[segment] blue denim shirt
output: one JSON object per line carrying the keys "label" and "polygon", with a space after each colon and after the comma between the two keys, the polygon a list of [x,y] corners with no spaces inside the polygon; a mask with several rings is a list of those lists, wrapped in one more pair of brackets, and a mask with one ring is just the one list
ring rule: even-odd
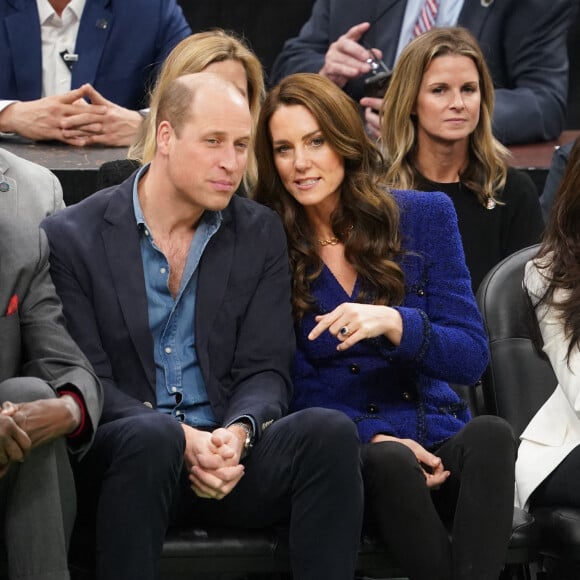
{"label": "blue denim shirt", "polygon": [[221,212],[205,211],[191,243],[179,291],[174,300],[169,290],[169,264],[165,256],[156,245],[144,218],[138,197],[137,186],[139,180],[149,168],[145,165],[137,175],[133,188],[133,205],[140,236],[140,245],[148,304],[149,325],[153,336],[156,373],[156,400],[158,410],[171,415],[192,427],[212,428],[218,425],[210,404],[197,356],[194,320],[195,315],[198,266],[207,243],[220,227],[222,219]]}

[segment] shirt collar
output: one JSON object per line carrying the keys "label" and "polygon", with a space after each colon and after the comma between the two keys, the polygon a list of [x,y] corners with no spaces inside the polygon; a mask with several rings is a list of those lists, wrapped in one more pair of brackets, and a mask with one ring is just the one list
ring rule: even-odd
{"label": "shirt collar", "polygon": [[[36,0],[39,19],[41,26],[45,24],[49,19],[53,17],[56,13],[48,0]],[[70,10],[76,17],[80,21],[86,2],[86,0],[71,0],[65,9],[66,10]]]}

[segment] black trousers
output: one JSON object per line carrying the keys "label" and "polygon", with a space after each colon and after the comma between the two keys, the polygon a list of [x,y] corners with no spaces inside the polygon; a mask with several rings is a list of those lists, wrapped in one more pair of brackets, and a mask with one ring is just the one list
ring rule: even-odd
{"label": "black trousers", "polygon": [[363,512],[363,489],[360,461],[360,445],[354,424],[344,414],[334,411],[314,408],[301,411],[280,419],[267,428],[245,462],[245,474],[231,493],[220,501],[199,498],[185,485],[186,477],[182,474],[183,438],[181,426],[172,418],[161,414],[149,413],[112,422],[99,427],[93,448],[77,469],[77,488],[79,496],[79,526],[91,519],[90,506],[98,498],[96,509],[97,580],[152,580],[157,577],[158,563],[166,530],[173,512],[176,524],[199,522],[234,527],[257,528],[279,524],[288,524],[293,576],[295,580],[352,580],[360,541]]}
{"label": "black trousers", "polygon": [[578,482],[580,474],[580,446],[576,446],[568,455],[544,481],[540,485],[533,493],[530,498],[530,507],[551,506],[555,507],[560,506],[564,506],[580,508],[580,486]]}
{"label": "black trousers", "polygon": [[[578,483],[580,472],[580,446],[576,446],[568,455],[540,485],[533,493],[530,498],[530,508],[563,506],[580,508],[580,487]],[[556,580],[577,580],[580,576],[580,562],[567,560],[553,559],[545,559],[544,566],[548,573],[548,578]]]}
{"label": "black trousers", "polygon": [[496,580],[502,568],[512,527],[514,490],[515,441],[509,425],[499,417],[481,416],[472,420],[459,433],[432,452],[441,457],[444,467],[452,473],[439,490],[430,490],[426,485],[424,475],[414,454],[405,446],[395,441],[364,445],[362,456],[368,518],[388,546],[393,556],[411,580]]}

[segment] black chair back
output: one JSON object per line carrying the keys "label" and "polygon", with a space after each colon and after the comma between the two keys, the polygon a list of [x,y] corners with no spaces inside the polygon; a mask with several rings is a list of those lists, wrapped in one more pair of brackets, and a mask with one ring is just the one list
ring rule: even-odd
{"label": "black chair back", "polygon": [[533,327],[536,323],[533,309],[522,286],[525,264],[537,254],[540,246],[536,245],[516,252],[495,266],[486,276],[477,292],[477,302],[483,316],[485,328],[489,338],[490,352],[490,363],[484,375],[482,388],[486,407],[489,412],[503,417],[512,425],[515,435],[519,436],[534,415],[555,389],[557,381],[549,361],[537,352],[532,341]]}

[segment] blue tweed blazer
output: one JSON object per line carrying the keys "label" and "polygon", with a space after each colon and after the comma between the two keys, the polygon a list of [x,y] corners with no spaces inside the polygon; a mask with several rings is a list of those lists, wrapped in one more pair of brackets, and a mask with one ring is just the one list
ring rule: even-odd
{"label": "blue tweed blazer", "polygon": [[295,392],[292,406],[294,410],[314,406],[322,406],[344,411],[357,425],[361,441],[366,444],[377,432],[412,439],[431,449],[459,431],[470,418],[468,408],[448,383],[473,384],[479,379],[488,362],[487,342],[480,315],[475,302],[465,261],[454,208],[447,195],[436,192],[394,191],[400,209],[403,246],[407,253],[399,260],[407,281],[403,305],[396,307],[403,319],[403,334],[401,344],[395,347],[384,337],[363,341],[343,352],[336,351],[337,339],[326,332],[314,342],[306,337],[315,324],[314,315],[330,311],[344,302],[353,301],[358,292],[358,283],[349,297],[326,267],[311,287],[320,311],[306,315],[297,327],[297,351],[293,374]]}

